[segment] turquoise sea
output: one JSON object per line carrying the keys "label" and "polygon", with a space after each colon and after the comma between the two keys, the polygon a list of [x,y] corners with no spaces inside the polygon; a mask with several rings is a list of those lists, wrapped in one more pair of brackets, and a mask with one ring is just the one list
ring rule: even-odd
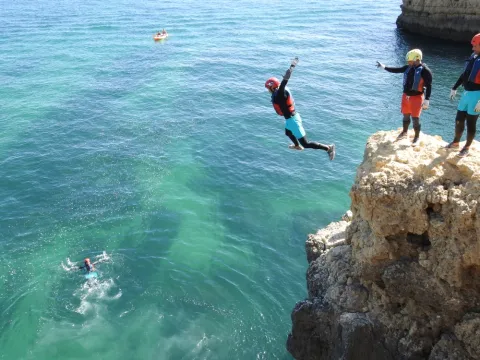
{"label": "turquoise sea", "polygon": [[[420,46],[435,77],[430,109],[422,115],[423,131],[452,137],[456,103],[448,100],[449,92],[472,48],[401,33],[395,27],[400,1],[374,2],[366,0],[288,1],[243,0],[181,1],[10,1],[0,1],[0,359],[278,359],[291,359],[284,346],[291,326],[290,313],[296,302],[306,297],[304,242],[308,234],[339,218],[350,206],[349,192],[368,136],[375,131],[400,128],[401,75],[389,74],[374,67],[377,60],[392,66],[403,64],[406,50]],[[309,139],[337,145],[337,158],[330,163],[324,151],[289,151],[281,117],[275,115],[263,84],[269,76],[281,77],[295,55],[301,59],[289,83]],[[100,261],[98,281],[86,281],[76,268],[86,256]],[[166,41],[154,43],[152,35],[163,27],[171,34]]]}

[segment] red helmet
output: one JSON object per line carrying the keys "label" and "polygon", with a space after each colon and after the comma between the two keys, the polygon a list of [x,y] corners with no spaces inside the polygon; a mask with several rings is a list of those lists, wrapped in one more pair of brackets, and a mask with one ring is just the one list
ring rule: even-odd
{"label": "red helmet", "polygon": [[472,46],[479,45],[480,45],[480,33],[476,34],[472,39],[471,42]]}
{"label": "red helmet", "polygon": [[90,263],[90,259],[89,258],[85,258],[84,262],[86,263]]}
{"label": "red helmet", "polygon": [[268,89],[272,87],[275,88],[279,87],[280,83],[280,82],[277,78],[273,77],[270,77],[265,83],[265,87]]}

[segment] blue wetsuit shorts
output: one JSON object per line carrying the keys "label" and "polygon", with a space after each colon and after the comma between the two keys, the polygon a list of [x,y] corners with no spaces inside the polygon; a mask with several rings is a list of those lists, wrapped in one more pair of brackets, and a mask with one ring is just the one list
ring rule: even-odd
{"label": "blue wetsuit shorts", "polygon": [[459,102],[458,107],[458,111],[465,111],[470,115],[480,115],[480,112],[475,112],[474,109],[479,101],[480,101],[480,91],[464,91],[464,92]]}
{"label": "blue wetsuit shorts", "polygon": [[297,113],[288,119],[286,119],[285,126],[286,129],[291,131],[296,138],[299,139],[305,136],[306,134],[302,124],[302,120],[300,115],[301,114]]}

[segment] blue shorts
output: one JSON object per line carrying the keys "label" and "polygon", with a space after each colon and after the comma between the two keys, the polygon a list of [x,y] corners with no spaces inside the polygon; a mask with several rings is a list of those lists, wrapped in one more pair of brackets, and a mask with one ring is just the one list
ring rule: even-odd
{"label": "blue shorts", "polygon": [[475,112],[474,109],[476,105],[480,99],[480,91],[464,91],[464,92],[459,102],[457,110],[460,111],[465,111],[470,115],[479,115],[480,113],[480,112]]}
{"label": "blue shorts", "polygon": [[305,136],[306,134],[302,124],[302,120],[299,113],[296,113],[296,114],[288,119],[286,119],[285,126],[285,130],[290,130],[297,139],[299,139]]}

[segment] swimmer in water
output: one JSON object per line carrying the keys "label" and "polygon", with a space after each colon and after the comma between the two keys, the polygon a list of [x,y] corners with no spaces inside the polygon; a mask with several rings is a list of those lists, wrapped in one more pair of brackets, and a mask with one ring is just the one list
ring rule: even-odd
{"label": "swimmer in water", "polygon": [[91,262],[89,258],[85,258],[84,263],[84,265],[79,267],[78,269],[81,270],[81,269],[85,269],[86,273],[88,273],[92,272],[96,270],[94,266],[94,265],[98,263],[99,261],[92,263]]}

